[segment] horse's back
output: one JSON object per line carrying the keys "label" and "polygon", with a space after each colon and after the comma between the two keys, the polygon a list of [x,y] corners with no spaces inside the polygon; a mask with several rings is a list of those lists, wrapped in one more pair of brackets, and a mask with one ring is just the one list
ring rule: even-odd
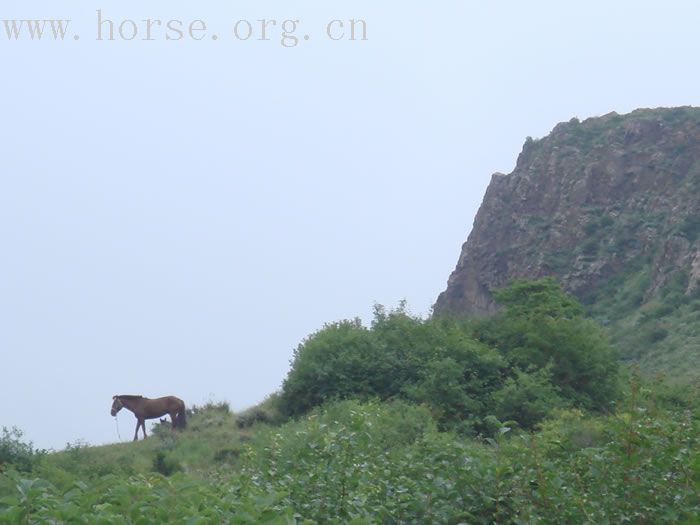
{"label": "horse's back", "polygon": [[184,401],[176,396],[168,396],[168,400],[169,399],[175,402],[175,403],[184,405]]}
{"label": "horse's back", "polygon": [[178,410],[184,407],[184,402],[179,398],[175,396],[166,396],[152,399],[146,398],[146,403],[154,413],[158,411],[171,412]]}
{"label": "horse's back", "polygon": [[164,398],[169,406],[173,406],[179,408],[185,407],[184,406],[184,401],[176,396],[167,396]]}
{"label": "horse's back", "polygon": [[155,403],[173,403],[171,402],[180,403],[184,403],[181,399],[176,396],[171,395],[169,396],[165,396],[157,398],[145,398],[147,401]]}

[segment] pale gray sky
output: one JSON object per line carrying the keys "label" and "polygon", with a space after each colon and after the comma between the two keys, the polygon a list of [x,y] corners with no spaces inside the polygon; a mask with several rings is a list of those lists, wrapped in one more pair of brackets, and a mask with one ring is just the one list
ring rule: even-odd
{"label": "pale gray sky", "polygon": [[[414,311],[426,314],[452,271],[492,172],[511,170],[526,136],[543,136],[559,121],[656,106],[700,104],[699,38],[700,4],[690,1],[393,2],[359,0],[330,2],[290,1],[130,1],[2,0],[0,19],[72,18],[70,38],[63,42],[9,41],[0,25],[0,426],[19,426],[38,446],[59,448],[80,438],[94,444],[118,440],[109,409],[113,393],[176,394],[192,405],[227,399],[236,410],[254,404],[279,387],[298,342],[328,321],[357,316],[368,319],[374,301],[392,306],[405,297]],[[203,41],[95,41],[96,8],[109,19],[204,19],[210,27]],[[232,28],[238,19],[300,19],[298,47],[283,48],[277,32],[269,42],[235,40]],[[369,32],[368,42],[333,42],[324,37],[329,20],[365,18]],[[135,423],[127,413],[119,418],[122,436],[129,436]]]}

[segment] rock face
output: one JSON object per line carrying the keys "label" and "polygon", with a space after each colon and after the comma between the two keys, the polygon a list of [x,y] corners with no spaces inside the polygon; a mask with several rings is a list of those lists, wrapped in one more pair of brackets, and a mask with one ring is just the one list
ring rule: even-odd
{"label": "rock face", "polygon": [[[700,281],[700,108],[639,110],[624,116],[613,113],[581,122],[576,119],[557,125],[548,137],[537,141],[528,138],[512,174],[494,174],[456,267],[435,306],[436,315],[447,312],[471,316],[492,313],[496,308],[490,292],[516,278],[536,278],[552,275],[590,307],[591,312],[611,327],[612,334],[623,346],[640,342],[625,331],[632,325],[657,334],[644,340],[647,349],[661,344],[674,323],[664,318],[672,314],[694,312]],[[655,311],[663,307],[665,316]]]}

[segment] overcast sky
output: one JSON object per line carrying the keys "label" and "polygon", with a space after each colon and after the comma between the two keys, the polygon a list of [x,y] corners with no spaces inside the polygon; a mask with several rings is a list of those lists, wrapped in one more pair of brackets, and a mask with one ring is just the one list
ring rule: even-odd
{"label": "overcast sky", "polygon": [[[404,297],[415,313],[427,314],[454,267],[492,172],[511,172],[526,136],[542,137],[559,121],[656,106],[700,104],[700,4],[690,1],[392,2],[364,1],[130,1],[2,0],[0,19],[72,19],[66,41],[10,41],[0,25],[0,426],[17,426],[40,447],[60,448],[79,439],[95,444],[119,440],[110,408],[112,394],[179,395],[189,404],[227,400],[236,411],[253,405],[280,387],[296,345],[326,322],[359,316],[368,321],[375,301],[393,307]],[[96,8],[117,27],[126,20],[137,21],[135,40],[97,41]],[[325,34],[329,21],[365,19],[368,41],[333,41]],[[192,32],[199,39],[166,40],[167,20],[205,20],[208,30]],[[237,20],[250,20],[254,36],[245,42],[235,37]],[[121,435],[128,439],[136,422],[126,411],[118,417]],[[283,40],[280,27],[285,19],[300,21],[297,31]],[[278,20],[262,42],[258,19]],[[163,21],[145,42],[147,18]],[[127,38],[135,27],[129,21],[123,27]]]}

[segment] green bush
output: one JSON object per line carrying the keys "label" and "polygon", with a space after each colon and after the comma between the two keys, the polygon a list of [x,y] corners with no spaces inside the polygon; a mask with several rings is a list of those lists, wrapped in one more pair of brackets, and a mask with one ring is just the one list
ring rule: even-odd
{"label": "green bush", "polygon": [[377,416],[385,410],[380,404],[363,405],[353,401],[332,405],[305,419],[267,432],[265,439],[249,450],[243,473],[245,481],[259,490],[285,495],[282,503],[295,508],[302,518],[327,523],[463,523],[694,523],[700,516],[696,487],[700,480],[700,455],[698,425],[688,410],[656,407],[635,388],[614,415],[591,417],[578,410],[557,411],[555,417],[543,424],[542,432],[512,434],[495,416],[483,419],[496,438],[483,445],[429,429],[399,441],[376,439]]}
{"label": "green bush", "polygon": [[649,343],[656,343],[661,341],[668,337],[669,333],[668,329],[664,328],[663,326],[655,325],[649,329],[646,333],[646,338]]}
{"label": "green bush", "polygon": [[515,421],[523,428],[533,428],[539,423],[556,410],[567,407],[570,403],[559,394],[559,389],[552,384],[551,375],[551,367],[547,367],[528,373],[516,369],[515,377],[509,377],[502,388],[492,394],[493,414],[501,421]]}
{"label": "green bush", "polygon": [[291,371],[284,383],[280,397],[280,405],[290,415],[299,415],[331,399],[380,399],[403,398],[429,406],[443,428],[452,428],[466,420],[477,420],[486,415],[489,395],[503,383],[506,363],[497,351],[476,341],[472,335],[470,323],[448,319],[423,319],[407,314],[403,306],[387,313],[382,307],[377,307],[371,328],[365,328],[357,321],[346,321],[329,325],[306,340],[297,350]]}
{"label": "green bush", "polygon": [[182,466],[175,458],[163,451],[158,451],[153,460],[152,467],[154,472],[157,472],[165,476],[170,476],[177,472],[184,470]]}
{"label": "green bush", "polygon": [[584,317],[582,305],[564,293],[554,279],[548,278],[537,281],[516,280],[507,288],[494,292],[494,298],[503,308],[498,315],[477,324],[476,333],[485,344],[498,348],[513,370],[535,370],[550,367],[552,383],[562,397],[577,406],[589,409],[602,410],[608,409],[619,393],[618,374],[619,367],[617,350],[610,345],[605,333],[598,324]]}
{"label": "green bush", "polygon": [[22,431],[15,427],[9,429],[3,426],[0,438],[0,471],[11,467],[19,471],[28,472],[32,470],[47,451],[35,449],[32,443],[23,441],[23,435]]}
{"label": "green bush", "polygon": [[641,313],[640,318],[640,323],[645,323],[651,320],[660,319],[667,316],[672,313],[675,309],[672,305],[663,303],[659,303],[649,307]]}
{"label": "green bush", "polygon": [[260,404],[250,408],[237,415],[235,420],[236,426],[240,429],[248,428],[256,424],[279,424],[283,422],[285,418],[280,412],[280,407],[279,394],[276,393],[269,396]]}
{"label": "green bush", "polygon": [[606,430],[607,426],[604,420],[588,416],[579,409],[569,409],[554,412],[549,419],[541,424],[540,435],[543,441],[556,445],[550,452],[559,456],[564,457],[572,453],[583,449],[604,446],[609,439]]}
{"label": "green bush", "polygon": [[514,420],[524,428],[532,428],[553,409],[573,405],[599,410],[607,408],[617,393],[617,355],[598,325],[584,317],[581,304],[565,294],[552,279],[538,281],[516,281],[510,286],[493,294],[505,308],[501,314],[480,322],[438,317],[424,319],[408,314],[403,306],[388,312],[378,305],[371,327],[367,328],[358,320],[329,324],[299,345],[279,398],[280,407],[287,415],[298,416],[330,400],[355,398],[360,400],[401,398],[427,405],[443,430],[487,433],[483,421],[487,415]]}
{"label": "green bush", "polygon": [[382,363],[378,363],[376,358],[381,356],[369,331],[358,320],[329,324],[305,340],[295,352],[292,368],[283,384],[281,400],[282,409],[289,415],[301,414],[334,398],[344,398],[355,395],[380,396],[385,388],[381,380]]}
{"label": "green bush", "polygon": [[581,253],[587,256],[592,256],[597,254],[599,250],[599,241],[595,239],[590,239],[586,241],[581,246]]}
{"label": "green bush", "polygon": [[506,287],[493,291],[494,300],[504,308],[507,314],[512,317],[521,317],[525,318],[545,316],[559,318],[578,318],[583,315],[584,309],[576,299],[564,293],[559,284],[551,276],[539,280],[531,281],[519,279],[515,279]]}
{"label": "green bush", "polygon": [[678,225],[677,230],[680,234],[691,242],[695,242],[700,234],[700,216],[696,215],[692,215],[684,218],[682,222]]}

